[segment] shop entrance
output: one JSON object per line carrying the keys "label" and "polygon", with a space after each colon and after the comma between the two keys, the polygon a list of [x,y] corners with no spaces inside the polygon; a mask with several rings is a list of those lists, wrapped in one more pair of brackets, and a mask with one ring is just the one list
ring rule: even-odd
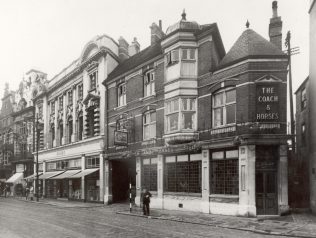
{"label": "shop entrance", "polygon": [[277,214],[278,210],[277,197],[277,168],[278,152],[277,147],[265,147],[257,147],[256,152],[256,201],[257,215],[272,215]]}
{"label": "shop entrance", "polygon": [[129,197],[129,186],[130,180],[132,185],[132,190],[135,191],[136,181],[136,163],[135,158],[130,158],[128,159],[116,160],[112,160],[112,188],[113,202],[115,203],[128,201]]}

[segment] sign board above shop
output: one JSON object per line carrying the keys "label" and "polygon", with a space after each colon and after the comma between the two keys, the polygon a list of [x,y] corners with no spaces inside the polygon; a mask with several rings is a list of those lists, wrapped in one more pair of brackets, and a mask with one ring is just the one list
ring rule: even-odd
{"label": "sign board above shop", "polygon": [[116,145],[127,146],[128,144],[128,133],[124,131],[119,131],[115,130],[114,133],[114,144]]}
{"label": "sign board above shop", "polygon": [[258,84],[256,88],[256,121],[259,122],[274,122],[279,121],[280,117],[280,111],[279,102],[280,98],[279,91],[279,84],[277,83],[264,83],[262,84]]}

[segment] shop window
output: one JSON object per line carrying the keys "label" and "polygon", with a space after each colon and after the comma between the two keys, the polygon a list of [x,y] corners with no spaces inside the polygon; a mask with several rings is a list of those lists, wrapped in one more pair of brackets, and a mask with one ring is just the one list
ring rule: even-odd
{"label": "shop window", "polygon": [[307,106],[307,99],[306,88],[304,88],[301,93],[301,110],[304,110]]}
{"label": "shop window", "polygon": [[173,50],[167,53],[166,58],[168,67],[170,65],[171,65],[175,64],[179,62],[179,49],[175,49],[177,50]]}
{"label": "shop window", "polygon": [[99,157],[88,157],[90,158],[86,158],[86,168],[99,168],[100,166],[99,161]]}
{"label": "shop window", "polygon": [[212,194],[216,194],[239,195],[239,184],[238,161],[238,150],[228,150],[224,151],[220,151],[212,152],[211,163],[211,173],[210,177],[211,191]]}
{"label": "shop window", "polygon": [[126,105],[126,84],[122,84],[118,86],[118,107]]}
{"label": "shop window", "polygon": [[166,131],[169,132],[174,132],[180,130],[194,130],[196,126],[196,99],[192,98],[179,98],[168,101],[166,104]]}
{"label": "shop window", "polygon": [[195,60],[195,49],[183,49],[181,50],[182,52],[182,58],[180,59],[185,60]]}
{"label": "shop window", "polygon": [[155,94],[155,75],[153,71],[149,71],[151,72],[147,72],[144,77],[144,97],[146,97],[151,96]]}
{"label": "shop window", "polygon": [[73,133],[73,120],[71,116],[68,120],[67,126],[68,128],[67,127],[68,135],[68,143],[69,143],[73,142],[71,141]]}
{"label": "shop window", "polygon": [[78,86],[78,99],[81,100],[83,99],[83,85],[81,84],[79,85]]}
{"label": "shop window", "polygon": [[214,94],[213,99],[213,127],[219,127],[235,123],[236,121],[236,90],[234,89],[227,89]]}
{"label": "shop window", "polygon": [[89,74],[90,82],[90,90],[92,90],[96,88],[97,78],[97,71],[93,71],[95,72]]}
{"label": "shop window", "polygon": [[156,112],[154,111],[150,111],[145,113],[144,112],[143,119],[143,139],[146,140],[151,139],[156,137]]}
{"label": "shop window", "polygon": [[189,155],[167,156],[165,159],[164,183],[165,192],[171,192],[194,193],[201,193],[201,154],[192,154],[194,155]]}
{"label": "shop window", "polygon": [[68,96],[67,94],[68,98],[68,105],[72,105],[73,103],[73,93],[72,88],[69,92],[68,90]]}
{"label": "shop window", "polygon": [[305,146],[306,144],[306,126],[304,122],[301,126],[301,136],[302,146]]}
{"label": "shop window", "polygon": [[157,158],[148,158],[143,160],[142,177],[142,187],[147,189],[151,191],[157,191]]}

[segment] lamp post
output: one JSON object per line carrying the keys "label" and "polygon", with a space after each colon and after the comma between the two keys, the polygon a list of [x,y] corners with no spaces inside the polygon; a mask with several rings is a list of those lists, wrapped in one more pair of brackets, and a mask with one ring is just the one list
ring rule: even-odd
{"label": "lamp post", "polygon": [[38,114],[36,114],[36,123],[35,121],[36,125],[35,127],[36,133],[36,181],[35,186],[36,200],[38,203],[39,199],[39,175],[38,170],[39,168],[38,163],[38,159],[39,143],[39,130],[38,125],[39,123]]}

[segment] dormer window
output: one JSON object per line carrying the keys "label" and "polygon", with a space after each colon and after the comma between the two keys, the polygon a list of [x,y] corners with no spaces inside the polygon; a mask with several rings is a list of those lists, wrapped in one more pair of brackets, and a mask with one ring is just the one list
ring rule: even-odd
{"label": "dormer window", "polygon": [[195,49],[182,49],[182,58],[180,59],[185,60],[195,60]]}
{"label": "dormer window", "polygon": [[89,74],[90,82],[90,90],[92,90],[96,88],[97,78],[97,71],[95,71]]}
{"label": "dormer window", "polygon": [[126,84],[124,83],[125,84],[120,84],[118,87],[118,107],[126,105]]}
{"label": "dormer window", "polygon": [[169,52],[168,52],[166,57],[167,59],[167,65],[171,65],[177,63],[179,60],[179,49],[175,49],[177,50],[172,50]]}
{"label": "dormer window", "polygon": [[146,97],[151,96],[155,94],[155,75],[153,71],[149,71],[151,72],[147,72],[144,77],[144,97]]}

